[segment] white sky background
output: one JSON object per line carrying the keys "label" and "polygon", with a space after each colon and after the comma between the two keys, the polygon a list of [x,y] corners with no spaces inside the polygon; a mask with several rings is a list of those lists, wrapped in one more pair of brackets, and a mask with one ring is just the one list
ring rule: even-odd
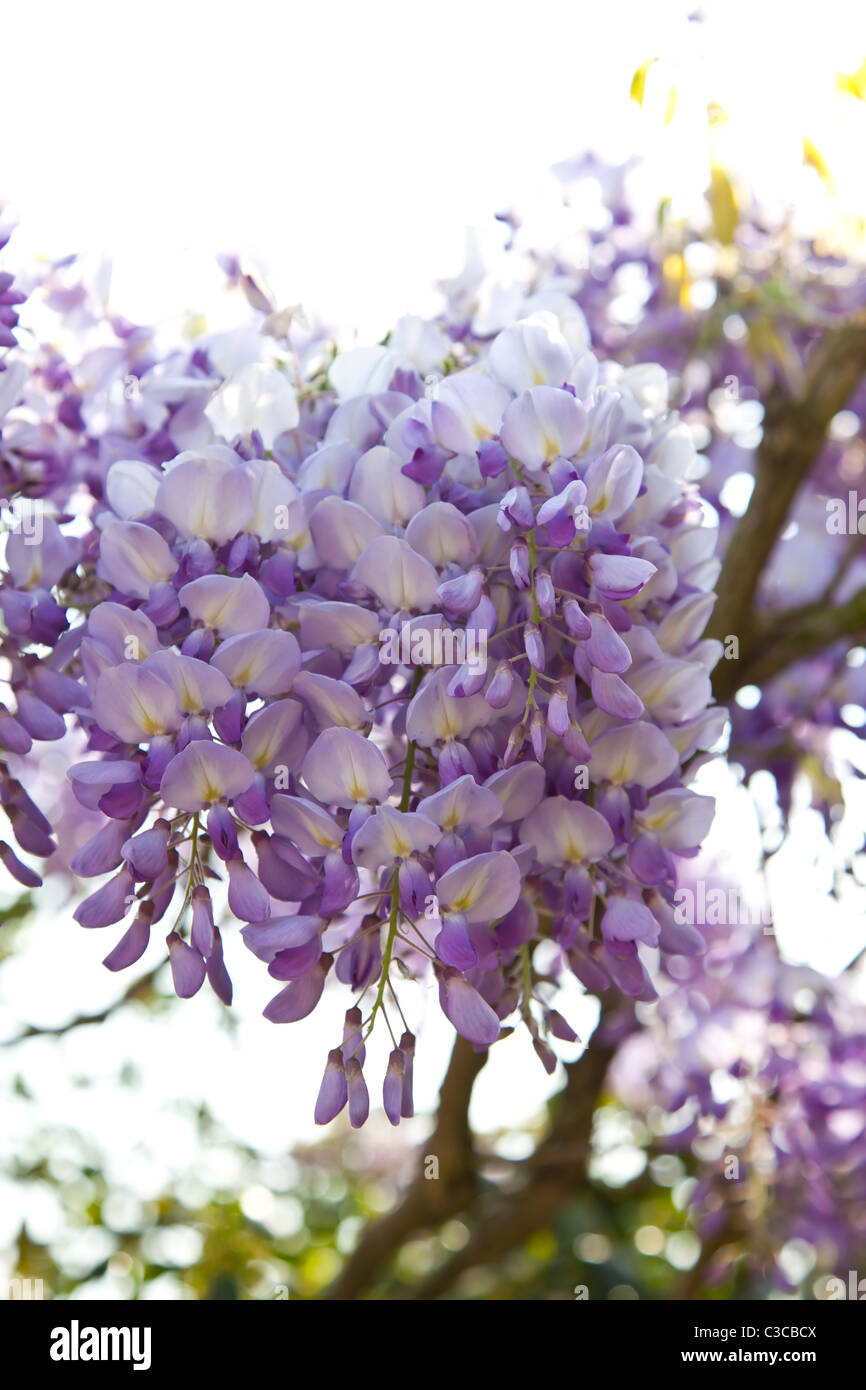
{"label": "white sky background", "polygon": [[[801,135],[807,134],[829,161],[844,195],[865,201],[858,103],[833,101],[833,70],[855,68],[866,53],[866,12],[858,0],[828,0],[820,6],[789,0],[708,0],[703,26],[686,22],[700,0],[621,0],[602,4],[576,0],[438,0],[434,5],[395,0],[215,3],[157,0],[145,7],[94,0],[71,5],[45,0],[4,17],[0,195],[15,202],[23,223],[18,244],[55,256],[78,250],[110,253],[115,262],[114,307],[149,322],[184,308],[200,311],[218,284],[212,258],[227,249],[251,253],[268,267],[277,296],[378,339],[400,313],[428,308],[433,279],[459,269],[467,224],[489,230],[495,211],[538,194],[550,164],[588,146],[609,154],[650,153],[655,190],[695,195],[707,184],[706,103],[712,98],[729,111],[729,151],[766,197],[803,200],[818,180],[801,166]],[[627,98],[631,76],[640,64],[656,56],[643,113]],[[680,91],[679,107],[663,140],[660,114],[670,82]]]}
{"label": "white sky background", "polygon": [[[47,3],[5,14],[0,110],[0,194],[18,213],[14,255],[86,252],[113,258],[112,306],[146,323],[208,309],[222,285],[215,254],[234,250],[258,260],[281,304],[298,303],[368,342],[379,338],[402,312],[433,309],[432,281],[460,269],[467,226],[491,232],[494,213],[514,203],[540,214],[549,203],[549,165],[589,147],[611,157],[647,153],[653,197],[673,193],[684,206],[698,198],[707,181],[706,104],[717,100],[728,113],[726,155],[762,197],[795,203],[807,223],[824,197],[815,173],[801,167],[803,134],[823,153],[849,206],[864,207],[864,107],[835,94],[834,71],[855,69],[866,54],[866,8],[853,1],[706,0],[703,26],[686,22],[699,1],[588,3],[389,2],[275,3]],[[171,1095],[203,1096],[238,1136],[278,1151],[314,1134],[311,1108],[335,1025],[336,1008],[290,1028],[275,1028],[257,1017],[271,985],[262,967],[233,943],[230,956],[244,1022],[236,1043],[214,1030],[213,1009],[201,996],[163,1020],[88,1030],[65,1043],[63,1054],[98,1077],[108,1058],[128,1049],[146,1066],[148,1091],[122,1125],[115,1107],[131,1105],[106,1083],[74,1094],[46,1043],[21,1052],[51,1120],[66,1119],[130,1155],[142,1130],[158,1137]],[[109,933],[84,932],[57,917],[29,928],[30,948],[3,972],[18,1015],[45,1024],[107,1002],[118,988],[100,966]],[[496,1051],[478,1086],[472,1117],[481,1127],[521,1122],[560,1084],[545,1076],[525,1040],[514,1038]],[[430,1009],[430,1031],[419,1043],[420,1101],[429,1105],[447,1055],[449,1030]],[[809,914],[792,902],[786,918],[794,955],[809,954]],[[643,112],[627,98],[638,65],[655,56]],[[679,106],[666,131],[660,113],[670,84],[678,86]],[[719,845],[742,818],[735,798],[721,823]],[[850,959],[857,922],[849,914],[842,956]],[[0,1026],[12,1026],[0,1000]]]}

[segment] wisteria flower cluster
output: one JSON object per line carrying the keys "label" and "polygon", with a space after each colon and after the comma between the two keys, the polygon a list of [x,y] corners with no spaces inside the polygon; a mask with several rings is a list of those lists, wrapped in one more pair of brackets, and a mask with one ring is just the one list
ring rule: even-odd
{"label": "wisteria flower cluster", "polygon": [[866,1230],[866,1134],[862,1114],[866,1053],[862,1011],[848,980],[832,981],[809,969],[782,961],[772,939],[745,926],[705,926],[706,949],[702,956],[666,958],[656,979],[661,997],[658,1006],[621,1045],[611,1071],[612,1088],[634,1113],[643,1116],[658,1148],[683,1154],[693,1145],[698,1157],[688,1207],[708,1252],[707,1279],[721,1283],[742,1260],[751,1277],[766,1280],[787,1294],[797,1290],[811,1271],[828,1274],[856,1265]]}
{"label": "wisteria flower cluster", "polygon": [[[701,637],[714,601],[716,535],[696,487],[705,464],[668,399],[664,369],[599,362],[575,303],[532,307],[482,344],[421,319],[403,318],[384,345],[338,354],[274,309],[255,284],[235,275],[259,315],[256,332],[203,336],[189,349],[160,357],[148,332],[114,319],[109,341],[72,363],[41,347],[4,422],[4,471],[24,498],[43,498],[38,527],[12,526],[1,596],[14,707],[2,712],[3,800],[17,844],[30,856],[52,854],[51,826],[15,771],[35,741],[61,739],[73,723],[86,739],[85,755],[68,769],[72,793],[99,826],[70,862],[76,875],[103,880],[74,911],[82,928],[123,928],[104,961],[114,971],[139,961],[156,926],[164,931],[176,994],[187,999],[207,984],[226,1005],[233,998],[222,935],[235,927],[277,986],[265,1017],[282,1024],[309,1016],[332,977],[348,991],[344,1032],[329,1054],[315,1115],[324,1124],[346,1107],[354,1127],[369,1115],[364,1044],[380,1020],[394,1040],[381,1091],[389,1121],[412,1115],[411,977],[436,981],[441,1008],[462,1038],[483,1049],[523,1022],[546,1069],[557,1065],[552,1042],[577,1037],[556,1007],[559,982],[572,972],[586,989],[653,1001],[652,952],[699,952],[702,935],[675,918],[676,856],[694,856],[712,821],[713,801],[690,788],[691,773],[721,736],[726,714],[711,703],[710,674],[722,647]],[[64,315],[88,313],[85,300],[51,282],[43,290]],[[4,845],[6,866],[28,886],[39,878]],[[544,939],[556,948],[539,967],[533,949]]]}
{"label": "wisteria flower cluster", "polygon": [[[508,216],[508,255],[496,274],[472,258],[461,275],[446,284],[449,324],[465,341],[483,343],[510,317],[545,307],[561,315],[580,310],[589,325],[595,353],[626,366],[652,359],[666,368],[681,416],[708,462],[700,492],[719,517],[719,551],[723,557],[750,499],[765,427],[765,401],[780,389],[796,393],[813,350],[826,333],[862,316],[866,299],[861,248],[841,247],[830,235],[803,237],[780,210],[771,211],[728,183],[723,216],[713,202],[681,219],[666,205],[641,209],[632,179],[638,161],[615,167],[587,154],[557,167],[563,203],[559,237],[545,246],[524,232],[516,212]],[[795,777],[809,778],[813,803],[830,827],[841,811],[840,779],[860,775],[830,736],[837,728],[862,736],[866,691],[866,663],[850,642],[863,624],[851,624],[842,638],[803,658],[794,642],[780,674],[762,672],[747,703],[731,702],[730,753],[749,775],[768,768],[775,779],[780,812],[787,822]],[[810,604],[841,608],[866,588],[865,522],[866,389],[861,379],[823,439],[760,578],[756,601],[762,616]],[[595,195],[594,219],[584,216]]]}

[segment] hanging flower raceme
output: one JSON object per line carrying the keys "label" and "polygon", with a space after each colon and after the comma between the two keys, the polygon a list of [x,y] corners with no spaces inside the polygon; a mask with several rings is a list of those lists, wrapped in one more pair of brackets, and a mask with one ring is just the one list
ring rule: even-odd
{"label": "hanging flower raceme", "polygon": [[[62,737],[68,720],[85,734],[88,755],[68,770],[74,798],[105,820],[71,862],[76,874],[102,880],[74,913],[84,928],[121,928],[104,961],[114,971],[138,961],[159,925],[177,994],[187,999],[207,984],[226,1005],[232,1000],[222,941],[238,934],[276,982],[265,1016],[277,1024],[306,1018],[332,986],[348,992],[345,1033],[329,1053],[315,1118],[324,1124],[345,1107],[356,1127],[369,1115],[365,1042],[378,1022],[392,1032],[381,1102],[392,1124],[412,1113],[414,978],[436,984],[441,1008],[459,1034],[481,1049],[524,1022],[546,1067],[555,1065],[553,1042],[577,1036],[553,1006],[560,984],[572,974],[589,989],[654,1000],[653,953],[684,948],[657,905],[673,901],[677,856],[694,854],[709,826],[713,803],[689,789],[688,776],[722,731],[708,679],[721,647],[700,637],[713,603],[715,533],[694,484],[700,468],[693,448],[664,449],[676,418],[593,357],[573,319],[541,310],[470,350],[436,324],[403,319],[387,348],[350,353],[305,374],[302,354],[291,371],[260,334],[258,347],[205,338],[167,381],[156,363],[142,363],[140,391],[170,401],[103,458],[90,529],[73,542],[60,513],[35,545],[10,544],[1,601],[14,642],[14,706],[0,720],[3,746],[23,759],[33,738]],[[49,825],[12,781],[3,800],[27,853],[50,853]],[[99,442],[85,392],[79,444]],[[106,374],[128,371],[126,347]],[[540,968],[533,949],[552,942]]]}

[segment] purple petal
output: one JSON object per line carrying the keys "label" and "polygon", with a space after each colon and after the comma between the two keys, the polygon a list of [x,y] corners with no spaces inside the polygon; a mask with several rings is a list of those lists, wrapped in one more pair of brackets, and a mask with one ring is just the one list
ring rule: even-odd
{"label": "purple petal", "polygon": [[440,979],[439,994],[442,1009],[460,1035],[477,1046],[489,1046],[498,1038],[501,1026],[499,1018],[478,992],[463,977],[457,970],[446,966]]}

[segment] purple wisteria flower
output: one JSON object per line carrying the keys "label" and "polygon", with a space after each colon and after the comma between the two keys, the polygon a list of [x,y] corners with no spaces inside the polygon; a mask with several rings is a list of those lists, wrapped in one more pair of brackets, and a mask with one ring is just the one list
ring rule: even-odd
{"label": "purple wisteria flower", "polygon": [[[570,974],[590,988],[653,1001],[652,957],[667,948],[661,917],[674,899],[677,856],[694,855],[710,824],[713,802],[689,788],[691,770],[718,738],[723,715],[712,708],[709,676],[722,647],[700,638],[713,604],[715,530],[696,490],[697,456],[661,392],[638,391],[592,354],[578,311],[551,300],[479,343],[422,320],[403,319],[386,347],[319,361],[316,342],[296,343],[291,366],[272,335],[287,327],[268,309],[261,334],[218,335],[161,362],[144,332],[116,323],[117,346],[88,366],[95,385],[53,363],[52,418],[44,430],[56,468],[40,535],[12,536],[0,600],[10,634],[14,707],[1,711],[0,739],[12,759],[76,726],[87,747],[67,776],[77,804],[105,820],[74,855],[73,872],[102,881],[74,913],[84,928],[121,928],[104,961],[112,971],[135,963],[162,922],[175,992],[188,999],[207,983],[223,1003],[232,1001],[221,936],[234,928],[278,986],[265,1017],[278,1024],[306,1018],[332,985],[348,993],[344,1036],[329,1053],[315,1115],[324,1124],[344,1109],[355,1127],[369,1115],[365,1043],[377,1022],[392,1032],[381,1102],[392,1124],[412,1114],[414,979],[435,981],[442,1010],[460,1036],[484,1049],[522,1021],[546,1067],[556,1064],[552,1042],[576,1036],[551,1003]],[[20,846],[29,854],[51,854],[50,826],[10,772],[1,792]],[[69,527],[64,507],[84,479],[95,498],[87,524]],[[534,947],[552,942],[556,963],[536,968]],[[5,845],[4,860],[24,883],[31,872]]]}

